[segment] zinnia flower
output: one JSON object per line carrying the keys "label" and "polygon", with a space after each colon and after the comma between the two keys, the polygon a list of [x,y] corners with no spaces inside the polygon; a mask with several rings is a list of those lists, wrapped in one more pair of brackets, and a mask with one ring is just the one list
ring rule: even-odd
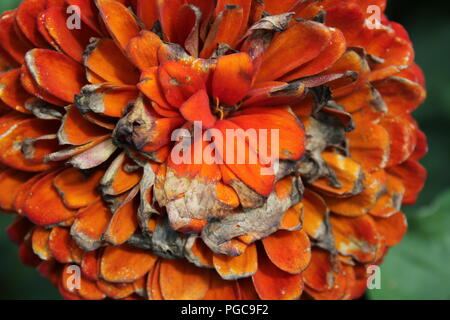
{"label": "zinnia flower", "polygon": [[[418,162],[427,152],[426,138],[410,114],[425,100],[424,76],[414,61],[414,50],[405,30],[384,15],[385,0],[78,0],[24,0],[17,9],[2,14],[0,21],[0,166],[0,208],[18,216],[8,231],[11,239],[20,245],[20,257],[26,265],[35,266],[69,299],[351,299],[360,297],[366,289],[367,266],[381,263],[389,248],[398,243],[408,228],[400,206],[414,203],[424,183],[426,172]],[[261,141],[260,132],[278,132],[279,144],[271,149],[277,155],[278,171],[265,162],[268,155],[245,134],[253,128]],[[81,269],[80,287],[70,285],[73,266]],[[184,157],[210,156],[191,163],[177,162],[174,153]],[[371,12],[374,5],[381,10],[378,24],[374,28]],[[209,143],[201,138],[215,132]],[[234,161],[241,155],[247,161]]]}

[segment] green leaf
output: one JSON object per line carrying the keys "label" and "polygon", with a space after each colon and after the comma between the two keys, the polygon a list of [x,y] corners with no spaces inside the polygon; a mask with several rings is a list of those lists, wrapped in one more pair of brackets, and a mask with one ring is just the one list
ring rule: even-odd
{"label": "green leaf", "polygon": [[0,250],[1,254],[0,263],[0,299],[31,299],[36,300],[47,299],[60,300],[61,297],[57,289],[46,279],[41,276],[36,269],[28,267],[22,264],[18,255],[18,246],[9,241],[5,229],[11,224],[14,219],[14,215],[6,214],[0,211]]}
{"label": "green leaf", "polygon": [[17,7],[21,1],[19,0],[2,0],[0,4],[0,12],[13,9]]}
{"label": "green leaf", "polygon": [[409,216],[409,231],[400,245],[391,249],[381,267],[381,290],[368,290],[369,299],[420,299],[430,299],[445,300],[450,299],[450,235],[449,231],[450,223],[450,190],[441,194],[432,205],[418,210]]}

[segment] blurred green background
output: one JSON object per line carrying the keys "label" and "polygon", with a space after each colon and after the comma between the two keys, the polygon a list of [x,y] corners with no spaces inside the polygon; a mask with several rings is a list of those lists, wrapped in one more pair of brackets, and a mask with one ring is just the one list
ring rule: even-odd
{"label": "blurred green background", "polygon": [[[371,290],[366,297],[370,299],[450,299],[450,145],[447,141],[450,137],[450,69],[450,8],[450,2],[438,0],[419,1],[401,0],[390,0],[388,6],[388,14],[391,19],[404,25],[409,32],[415,46],[417,63],[424,69],[427,78],[428,94],[428,101],[415,112],[415,117],[428,137],[430,152],[422,162],[428,170],[429,176],[425,189],[416,205],[405,209],[409,219],[409,231],[402,243],[391,250],[381,268],[382,286],[381,290]],[[0,214],[0,299],[60,299],[56,290],[33,269],[23,266],[18,259],[16,246],[7,240],[4,230],[12,220],[11,216]],[[16,7],[20,0],[0,0],[0,12]]]}

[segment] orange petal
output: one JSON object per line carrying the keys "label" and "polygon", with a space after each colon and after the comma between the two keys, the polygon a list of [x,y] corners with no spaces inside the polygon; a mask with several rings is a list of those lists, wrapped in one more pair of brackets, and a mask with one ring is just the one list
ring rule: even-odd
{"label": "orange petal", "polygon": [[19,215],[23,215],[23,210],[25,203],[26,199],[28,196],[29,189],[39,180],[44,176],[48,173],[47,172],[43,172],[39,174],[37,174],[34,176],[21,186],[17,193],[15,197],[14,204],[14,209]]}
{"label": "orange petal", "polygon": [[[244,183],[258,193],[264,196],[268,196],[272,192],[274,185],[274,175],[261,175],[262,169],[267,167],[258,163],[254,164],[250,161],[252,157],[259,162],[258,156],[254,154],[257,153],[244,141],[245,137],[236,130],[241,129],[237,125],[230,121],[226,120],[217,121],[215,128],[220,130],[222,133],[222,137],[226,137],[226,131],[229,129],[236,131],[231,131],[237,133],[232,141],[220,141],[220,139],[215,139],[215,144],[226,166]],[[237,152],[239,144],[241,146],[245,146],[245,164],[239,164],[237,157],[239,153]],[[228,159],[227,154],[233,155],[233,159]]]}
{"label": "orange petal", "polygon": [[219,99],[220,103],[228,105],[234,105],[244,98],[250,89],[252,84],[253,68],[253,64],[250,56],[246,53],[238,53],[219,57],[214,74],[212,85],[213,94],[214,98]]}
{"label": "orange petal", "polygon": [[246,278],[238,280],[238,286],[237,284],[238,290],[238,294],[239,300],[259,300],[259,298],[258,294],[255,289],[252,279],[253,278]]}
{"label": "orange petal", "polygon": [[144,71],[150,68],[158,65],[158,51],[162,44],[162,40],[155,33],[145,30],[140,32],[138,36],[130,40],[127,46],[127,53],[133,63],[142,71]]}
{"label": "orange petal", "polygon": [[345,110],[350,113],[354,113],[362,109],[366,106],[368,101],[374,105],[380,105],[380,99],[379,95],[373,87],[369,84],[366,84],[349,94],[339,98],[335,100],[338,104],[343,106]]}
{"label": "orange petal", "polygon": [[218,0],[217,3],[215,11],[216,12],[216,16],[220,14],[223,10],[227,8],[227,6],[237,6],[242,8],[243,12],[242,16],[242,20],[239,31],[238,36],[242,36],[246,30],[248,26],[248,22],[249,20],[252,3],[252,1],[242,0]]}
{"label": "orange petal", "polygon": [[244,17],[244,11],[242,7],[238,6],[226,6],[224,10],[217,16],[209,32],[204,44],[203,49],[200,54],[200,58],[209,58],[220,43],[224,43],[233,48],[236,44],[239,38]]}
{"label": "orange petal", "polygon": [[428,149],[427,138],[423,131],[417,129],[415,133],[416,133],[416,146],[414,151],[410,158],[412,160],[420,161],[428,152]]}
{"label": "orange petal", "polygon": [[[56,164],[50,164],[44,163],[43,158],[44,154],[49,154],[58,150],[59,148],[56,143],[46,143],[44,140],[43,143],[33,143],[43,137],[55,137],[53,135],[57,129],[58,121],[52,120],[44,120],[35,118],[31,119],[10,119],[5,116],[0,119],[0,149],[4,151],[0,155],[0,162],[13,168],[25,171],[34,172],[43,171],[53,167]],[[24,144],[25,142],[32,143],[27,146],[35,147],[27,152]],[[56,142],[54,138],[53,141]]]}
{"label": "orange petal", "polygon": [[311,244],[305,230],[291,231],[280,230],[264,239],[263,240],[263,244],[267,254],[272,263],[282,270],[292,274],[297,274],[306,269],[310,262],[311,256]]}
{"label": "orange petal", "polygon": [[416,109],[425,99],[426,95],[425,89],[420,85],[407,79],[398,77],[390,77],[390,78],[379,81],[373,83],[374,87],[379,91],[388,107],[388,114],[393,117],[400,114],[409,113]]}
{"label": "orange petal", "polygon": [[387,173],[385,187],[386,185],[386,191],[377,201],[374,207],[369,212],[372,216],[386,218],[394,214],[400,210],[402,202],[403,197],[405,193],[405,187],[401,179],[398,178],[388,174]]}
{"label": "orange petal", "polygon": [[50,250],[48,245],[50,233],[50,232],[51,231],[41,227],[36,227],[33,232],[31,237],[33,253],[34,252],[40,259],[45,260],[51,260],[52,258],[52,254]]}
{"label": "orange petal", "polygon": [[335,186],[331,185],[327,178],[321,178],[312,183],[313,186],[330,195],[344,196],[349,196],[359,194],[363,189],[362,183],[364,176],[361,166],[358,163],[351,159],[338,154],[328,152],[324,152],[322,156],[325,161],[335,173],[338,182]]}
{"label": "orange petal", "polygon": [[303,217],[304,207],[303,203],[300,202],[286,211],[284,214],[283,220],[281,221],[279,229],[282,230],[292,231],[299,230],[302,226],[302,221]]}
{"label": "orange petal", "polygon": [[381,245],[382,238],[377,230],[375,222],[370,216],[366,215],[354,218],[350,218],[334,215],[330,219],[336,245],[336,248],[341,254],[354,257],[358,261],[364,263],[372,262],[376,260],[378,251]]}
{"label": "orange petal", "polygon": [[132,283],[118,284],[111,283],[100,279],[97,281],[97,285],[101,291],[107,295],[109,297],[113,299],[124,299],[130,296],[134,292],[134,288]]}
{"label": "orange petal", "polygon": [[370,67],[365,57],[359,52],[352,50],[347,50],[336,63],[322,74],[322,76],[344,74],[348,76],[326,83],[332,89],[333,95],[336,98],[344,96],[352,92],[366,81],[370,72]]}
{"label": "orange petal", "polygon": [[201,125],[206,128],[210,128],[214,126],[216,119],[211,112],[208,94],[207,95],[206,90],[200,90],[181,105],[180,110],[183,117],[187,120],[191,122],[201,122]]}
{"label": "orange petal", "polygon": [[349,217],[361,216],[368,213],[375,205],[380,196],[385,192],[386,175],[384,171],[380,170],[371,174],[365,173],[365,177],[364,183],[365,189],[358,195],[348,198],[340,198],[325,196],[324,197],[330,210],[335,213]]}
{"label": "orange petal", "polygon": [[387,169],[388,174],[392,175],[402,180],[406,188],[403,200],[403,204],[406,205],[414,204],[417,200],[419,193],[423,189],[427,175],[426,169],[422,166],[416,161],[408,160],[403,163],[399,165]]}
{"label": "orange petal", "polygon": [[133,282],[144,276],[153,266],[157,259],[154,255],[145,250],[124,245],[119,247],[114,247],[108,246],[105,250],[100,261],[100,274],[103,279],[109,282],[118,283],[126,282],[127,283]]}
{"label": "orange petal", "polygon": [[185,4],[185,0],[158,0],[159,12],[159,20],[161,23],[162,28],[165,38],[168,42],[175,42],[177,36],[176,35],[178,30],[176,30],[177,19],[179,18],[177,14],[181,6]]}
{"label": "orange petal", "polygon": [[406,233],[408,227],[407,222],[406,216],[401,212],[397,212],[397,213],[387,218],[374,218],[378,230],[384,239],[387,246],[391,247],[397,245],[402,239]]}
{"label": "orange petal", "polygon": [[7,211],[12,211],[15,209],[14,206],[15,200],[20,191],[22,187],[32,176],[32,174],[12,169],[6,169],[0,173],[0,190],[6,190],[9,192],[4,192],[0,194],[0,209]]}
{"label": "orange petal", "polygon": [[106,116],[119,118],[123,116],[129,106],[129,104],[135,102],[138,96],[138,90],[133,86],[124,86],[108,85],[106,84],[101,86],[93,85],[95,86],[86,86],[81,90],[81,95],[76,97],[76,102],[78,107],[84,109]]}
{"label": "orange petal", "polygon": [[305,291],[312,297],[317,300],[335,300],[342,299],[344,296],[346,291],[347,279],[346,270],[344,266],[326,251],[319,249],[314,249],[312,253],[312,259],[311,264],[308,269],[304,273],[304,281],[307,286]]}
{"label": "orange petal", "polygon": [[161,262],[159,279],[160,283],[161,293],[165,300],[196,300],[203,299],[209,290],[210,282],[210,271],[199,268],[185,260],[173,260],[165,259]]}
{"label": "orange petal", "polygon": [[[256,130],[259,140],[252,143],[257,144],[258,151],[262,158],[276,158],[288,160],[298,160],[303,156],[305,145],[305,134],[299,121],[293,118],[287,110],[282,116],[271,114],[263,114],[265,113],[243,115],[230,118],[229,120],[244,130]],[[267,138],[263,137],[263,132],[267,132]],[[259,149],[260,145],[263,148]]]}
{"label": "orange petal", "polygon": [[138,220],[137,215],[139,204],[138,198],[133,199],[133,194],[135,195],[138,190],[132,191],[130,193],[117,210],[116,210],[104,235],[104,240],[115,246],[123,244],[134,234],[138,227]]}
{"label": "orange petal", "polygon": [[344,34],[348,42],[352,43],[350,42],[361,32],[365,20],[364,13],[361,6],[356,3],[349,3],[341,3],[332,7],[327,10],[325,22],[327,26],[328,25],[337,29],[341,30]]}
{"label": "orange petal", "polygon": [[15,30],[15,15],[16,11],[14,10],[3,13],[0,18],[0,42],[2,45],[2,49],[19,64],[23,64],[25,62],[24,58],[27,51],[32,49],[32,45],[28,41],[24,40],[19,36]]}
{"label": "orange petal", "polygon": [[164,300],[164,299],[161,292],[160,279],[160,268],[161,264],[160,260],[158,261],[157,261],[152,269],[149,273],[147,279],[147,287],[146,285],[148,298],[150,300]]}
{"label": "orange petal", "polygon": [[292,105],[299,103],[305,99],[305,87],[301,82],[289,83],[274,81],[269,82],[263,82],[256,85],[248,92],[246,99],[242,102],[242,107],[250,108],[268,107]]}
{"label": "orange petal", "polygon": [[211,274],[211,280],[209,289],[206,295],[202,300],[237,300],[236,289],[237,289],[235,281],[229,281],[223,280],[220,276],[215,273]]}
{"label": "orange petal", "polygon": [[301,296],[303,289],[303,280],[301,274],[293,275],[285,272],[277,268],[269,259],[265,254],[261,254],[258,258],[258,270],[253,277],[254,286],[260,298],[264,300],[292,300],[297,299]]}
{"label": "orange petal", "polygon": [[208,268],[214,268],[213,257],[213,253],[206,245],[201,238],[192,236],[194,237],[189,238],[187,242],[185,247],[187,259],[194,264],[199,267]]}
{"label": "orange petal", "polygon": [[113,161],[100,182],[101,189],[104,194],[111,195],[118,195],[123,193],[133,188],[138,184],[142,177],[142,170],[135,170],[130,173],[127,169],[128,166],[136,165],[133,161],[123,153],[122,153]]}
{"label": "orange petal", "polygon": [[397,117],[395,118],[386,118],[382,120],[381,124],[386,130],[389,134],[390,140],[390,153],[389,160],[387,164],[388,167],[403,163],[405,161],[410,157],[414,150],[416,146],[416,129],[411,122],[401,117]]}
{"label": "orange petal", "polygon": [[21,69],[21,82],[24,89],[32,95],[41,99],[51,104],[58,106],[64,106],[68,103],[57,98],[39,86],[34,79],[31,73],[24,64]]}
{"label": "orange petal", "polygon": [[81,249],[75,244],[70,235],[69,229],[60,227],[54,227],[51,231],[49,238],[48,246],[50,251],[52,255],[58,262],[63,263],[71,263],[77,260],[73,259],[78,257]]}
{"label": "orange petal", "polygon": [[159,82],[158,72],[158,68],[154,67],[144,71],[141,76],[141,82],[137,85],[141,92],[143,93],[150,99],[156,103],[162,108],[170,110],[171,108],[165,97]]}
{"label": "orange petal", "polygon": [[25,0],[20,3],[15,16],[17,25],[28,40],[32,42],[34,46],[39,47],[45,47],[48,45],[47,43],[40,33],[37,24],[37,17],[40,12],[44,11],[45,7],[45,2],[40,0]]}
{"label": "orange petal", "polygon": [[64,7],[52,7],[43,12],[43,23],[47,31],[47,33],[53,40],[56,45],[55,49],[63,51],[66,55],[80,63],[84,62],[82,56],[86,47],[89,45],[91,38],[96,36],[96,33],[91,30],[88,26],[83,24],[80,29],[77,28],[71,29],[67,27],[68,19],[67,9]]}
{"label": "orange petal", "polygon": [[76,211],[66,208],[62,200],[53,186],[53,179],[60,172],[56,171],[45,176],[36,182],[30,189],[23,209],[26,216],[35,224],[45,226],[52,225],[69,220],[75,216]]}
{"label": "orange petal", "polygon": [[124,5],[117,1],[111,0],[96,0],[96,3],[102,18],[111,35],[124,52],[126,52],[127,45],[130,40],[138,35],[140,31],[140,28],[135,18],[129,10]]}
{"label": "orange petal", "polygon": [[330,42],[331,38],[330,30],[322,24],[311,21],[302,21],[290,26],[286,31],[276,34],[269,47],[263,55],[262,65],[256,76],[256,82],[275,80],[289,72],[301,66],[317,57]]}
{"label": "orange petal", "polygon": [[333,257],[329,253],[324,250],[317,248],[312,249],[311,263],[307,270],[305,270],[304,275],[304,280],[306,285],[312,289],[319,292],[323,292],[329,290],[333,288],[333,283],[335,276],[333,268]]}
{"label": "orange petal", "polygon": [[88,300],[103,300],[105,297],[105,295],[98,287],[96,282],[83,277],[81,277],[80,286],[78,293],[83,299]]}
{"label": "orange petal", "polygon": [[98,249],[102,243],[102,237],[111,219],[112,215],[110,210],[102,200],[99,200],[85,208],[80,210],[74,223],[71,228],[71,235],[80,247],[86,251],[92,251]]}
{"label": "orange petal", "polygon": [[149,30],[152,29],[155,23],[158,19],[158,2],[155,0],[137,0],[137,5],[136,3],[137,9],[137,15],[139,18],[145,25]]}
{"label": "orange petal", "polygon": [[93,251],[89,252],[84,252],[81,262],[80,267],[81,265],[81,270],[84,276],[91,280],[96,281],[98,280],[98,252],[96,251]]}
{"label": "orange petal", "polygon": [[73,209],[77,209],[89,206],[99,198],[99,194],[97,190],[98,183],[104,172],[101,170],[97,170],[88,175],[75,168],[68,168],[57,175],[52,183],[63,200],[66,206]]}
{"label": "orange petal", "polygon": [[26,101],[32,97],[23,88],[21,84],[20,77],[20,69],[15,69],[10,71],[2,73],[0,76],[0,99],[8,106],[14,110],[25,113],[31,113],[25,107]]}
{"label": "orange petal", "polygon": [[347,43],[343,34],[340,30],[336,29],[330,29],[331,35],[331,40],[329,44],[315,59],[292,71],[283,77],[282,79],[287,82],[298,79],[310,76],[316,75],[324,71],[334,64],[342,55],[345,51],[347,47]]}
{"label": "orange petal", "polygon": [[308,189],[306,189],[303,195],[302,202],[304,206],[304,212],[303,223],[305,230],[309,236],[315,239],[322,239],[326,235],[327,229],[325,222],[326,215],[328,214],[328,209],[327,205],[323,199],[320,195]]}
{"label": "orange petal", "polygon": [[174,106],[179,107],[194,94],[203,89],[206,89],[205,81],[200,72],[193,68],[185,65],[179,62],[170,61],[163,64],[158,70],[158,72],[160,83],[166,98],[169,103]]}
{"label": "orange petal", "polygon": [[81,88],[86,81],[85,76],[84,69],[81,64],[76,63],[73,60],[62,54],[52,50],[40,49],[33,49],[26,54],[26,60],[27,66],[37,84],[45,90],[59,99],[70,103],[73,102],[75,94],[79,94]]}
{"label": "orange petal", "polygon": [[357,129],[347,134],[351,157],[359,163],[370,172],[382,169],[385,167],[389,158],[389,153],[394,150],[389,148],[390,142],[390,136],[387,130],[381,126],[365,120],[357,120],[355,123]]}
{"label": "orange petal", "polygon": [[264,10],[272,15],[276,15],[291,11],[296,3],[300,1],[296,0],[286,0],[282,1],[274,0],[265,0],[264,2],[265,6]]}
{"label": "orange petal", "polygon": [[139,79],[139,73],[129,60],[122,53],[113,40],[104,38],[91,44],[88,48],[84,58],[84,65],[97,75],[109,82],[115,84],[125,84],[134,85],[138,83]]}
{"label": "orange petal", "polygon": [[200,30],[202,17],[202,13],[199,8],[193,6],[189,4],[185,3],[178,10],[176,14],[177,18],[174,22],[173,29],[177,31],[170,37],[172,38],[171,42],[179,44],[186,49],[189,54],[194,57],[198,57],[199,48],[200,42]]}
{"label": "orange petal", "polygon": [[213,260],[214,266],[216,270],[223,279],[228,280],[235,280],[248,277],[253,276],[257,270],[258,266],[257,250],[255,244],[250,244],[241,256],[232,257],[220,254],[213,254]]}
{"label": "orange petal", "polygon": [[67,112],[62,120],[62,124],[58,132],[58,139],[61,144],[82,145],[93,141],[107,134],[109,132],[101,127],[100,127],[85,119],[76,106],[71,105],[66,108]]}

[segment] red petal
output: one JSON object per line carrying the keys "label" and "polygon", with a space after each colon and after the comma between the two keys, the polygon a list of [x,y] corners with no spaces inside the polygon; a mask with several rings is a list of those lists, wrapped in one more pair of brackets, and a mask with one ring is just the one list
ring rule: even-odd
{"label": "red petal", "polygon": [[[222,120],[217,122],[215,127],[221,131],[223,137],[227,137],[227,129],[236,134],[231,141],[219,141],[222,139],[215,139],[215,144],[219,153],[225,164],[238,178],[255,191],[264,196],[268,196],[272,192],[274,184],[274,175],[270,174],[263,175],[262,171],[263,168],[267,169],[267,167],[260,164],[260,160],[256,153],[256,151],[249,146],[245,139],[244,135],[238,131],[240,128],[232,122],[227,120]],[[245,155],[244,164],[239,164],[239,146],[244,146],[245,150]],[[228,154],[232,155],[232,159],[227,159]],[[250,160],[256,160],[256,164],[251,163]]]}
{"label": "red petal", "polygon": [[407,161],[399,165],[387,169],[388,174],[392,175],[402,180],[405,186],[406,190],[403,200],[403,204],[406,205],[414,204],[417,200],[418,196],[420,192],[423,188],[426,180],[427,174],[426,169],[422,166],[416,161],[411,160],[407,160]]}
{"label": "red petal", "polygon": [[45,0],[23,0],[17,9],[16,18],[16,22],[20,29],[23,34],[37,47],[45,47],[48,45],[47,43],[40,33],[37,24],[37,17],[40,12],[44,11],[45,7]]}
{"label": "red petal", "polygon": [[224,43],[233,48],[239,39],[242,24],[244,17],[244,12],[242,7],[234,6],[229,6],[224,9],[216,18],[209,32],[204,44],[203,49],[200,54],[200,58],[209,58],[220,43]]}
{"label": "red petal", "polygon": [[158,19],[158,2],[155,0],[137,0],[137,15],[139,18],[145,25],[149,30],[151,30]]}
{"label": "red petal", "polygon": [[25,62],[24,57],[28,50],[32,49],[32,45],[26,41],[22,40],[18,35],[15,30],[15,11],[9,11],[2,14],[0,18],[0,40],[1,46],[7,53],[11,57],[20,64],[22,64]]}
{"label": "red petal", "polygon": [[0,99],[8,106],[14,110],[25,113],[32,113],[25,108],[26,101],[32,97],[24,89],[21,84],[20,77],[20,69],[15,69],[10,71],[5,72],[0,75]]}
{"label": "red petal", "polygon": [[257,82],[275,80],[289,72],[301,66],[317,57],[330,42],[331,36],[330,30],[322,24],[311,21],[302,21],[290,26],[286,31],[276,34],[269,47],[263,55],[262,65],[256,77]]}
{"label": "red petal", "polygon": [[26,58],[27,66],[37,84],[49,93],[62,100],[70,103],[73,102],[75,94],[79,94],[81,88],[86,81],[83,66],[75,62],[71,59],[64,55],[55,51],[43,49],[33,49],[27,53]]}
{"label": "red petal", "polygon": [[209,99],[208,95],[205,90],[200,90],[181,105],[180,112],[186,120],[193,122],[201,122],[201,125],[206,128],[210,128],[214,126],[216,119],[211,112]]}
{"label": "red petal", "polygon": [[214,98],[217,98],[221,104],[234,105],[244,98],[250,89],[252,84],[253,68],[253,64],[250,56],[246,53],[238,53],[220,57],[218,60],[213,79],[212,88]]}
{"label": "red petal", "polygon": [[47,31],[47,33],[57,45],[55,49],[64,51],[63,52],[67,55],[80,63],[84,62],[82,56],[86,48],[89,44],[91,38],[96,36],[95,32],[85,25],[81,25],[81,29],[69,29],[67,26],[68,13],[65,7],[52,7],[43,12],[43,23]]}
{"label": "red petal", "polygon": [[305,77],[316,75],[324,71],[334,64],[342,55],[346,51],[347,45],[344,36],[340,30],[336,29],[331,29],[331,40],[329,44],[315,59],[295,70],[284,76],[282,79],[287,82]]}
{"label": "red petal", "polygon": [[205,82],[200,72],[191,67],[181,63],[172,61],[164,63],[158,70],[160,83],[168,102],[174,106],[179,107],[194,94],[203,89],[206,89]]}

